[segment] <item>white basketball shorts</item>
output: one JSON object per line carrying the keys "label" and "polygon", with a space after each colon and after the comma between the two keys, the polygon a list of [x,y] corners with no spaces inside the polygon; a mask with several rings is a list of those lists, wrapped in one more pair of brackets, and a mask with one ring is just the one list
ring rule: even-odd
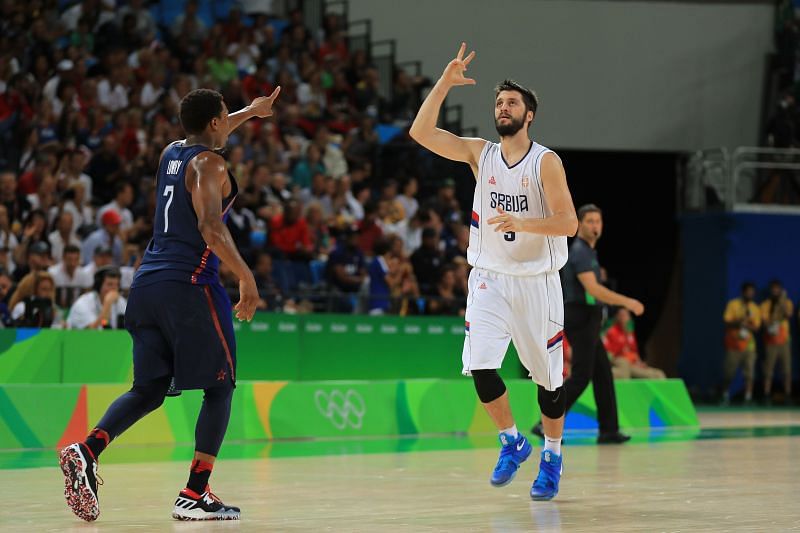
{"label": "white basketball shorts", "polygon": [[470,375],[473,369],[500,369],[511,339],[514,343],[520,359],[533,381],[552,392],[563,384],[563,337],[564,311],[562,291],[558,272],[545,273],[533,276],[511,276],[473,267],[469,279],[469,290],[465,320],[465,338],[462,356],[464,375]]}

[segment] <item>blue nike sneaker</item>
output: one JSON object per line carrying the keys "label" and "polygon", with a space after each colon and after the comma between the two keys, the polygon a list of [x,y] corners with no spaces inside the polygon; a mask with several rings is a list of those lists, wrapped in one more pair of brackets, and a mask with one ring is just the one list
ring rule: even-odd
{"label": "blue nike sneaker", "polygon": [[501,433],[499,437],[502,447],[498,461],[491,478],[490,483],[496,487],[501,487],[507,485],[513,480],[518,469],[521,463],[528,459],[532,451],[532,446],[522,434],[518,434],[516,438],[506,433]]}
{"label": "blue nike sneaker", "polygon": [[554,454],[550,451],[546,450],[541,452],[540,468],[539,473],[531,488],[530,495],[533,500],[540,501],[545,501],[550,500],[558,494],[560,479],[563,471],[562,456]]}

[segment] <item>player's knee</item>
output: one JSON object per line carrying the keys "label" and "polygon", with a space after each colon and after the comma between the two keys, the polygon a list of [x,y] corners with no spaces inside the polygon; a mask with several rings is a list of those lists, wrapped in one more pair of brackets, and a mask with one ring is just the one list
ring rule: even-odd
{"label": "player's knee", "polygon": [[505,393],[506,387],[502,379],[499,375],[496,369],[481,369],[471,371],[476,390],[479,398],[482,403],[489,403],[499,398]]}
{"label": "player's knee", "polygon": [[556,419],[560,418],[565,414],[566,408],[566,399],[563,386],[559,387],[554,391],[549,391],[540,385],[538,385],[538,401],[542,415],[552,419]]}
{"label": "player's knee", "polygon": [[231,383],[221,386],[204,389],[204,402],[218,403],[222,404],[231,402],[234,388]]}
{"label": "player's knee", "polygon": [[143,409],[150,412],[156,409],[162,405],[171,380],[170,377],[156,379],[144,385],[134,385],[131,390],[137,394],[141,399]]}

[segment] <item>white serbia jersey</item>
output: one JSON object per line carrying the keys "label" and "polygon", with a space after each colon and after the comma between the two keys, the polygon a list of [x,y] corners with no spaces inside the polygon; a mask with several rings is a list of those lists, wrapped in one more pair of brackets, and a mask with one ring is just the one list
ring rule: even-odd
{"label": "white serbia jersey", "polygon": [[495,232],[496,225],[489,225],[486,221],[499,214],[498,206],[508,213],[524,218],[543,218],[553,215],[544,195],[540,174],[541,159],[551,150],[534,142],[525,156],[516,164],[509,167],[502,156],[500,143],[487,142],[480,155],[470,228],[470,237],[467,257],[470,265],[503,274],[521,276],[531,276],[549,272],[557,272],[566,264],[568,256],[567,238],[563,236],[554,237],[526,232]]}

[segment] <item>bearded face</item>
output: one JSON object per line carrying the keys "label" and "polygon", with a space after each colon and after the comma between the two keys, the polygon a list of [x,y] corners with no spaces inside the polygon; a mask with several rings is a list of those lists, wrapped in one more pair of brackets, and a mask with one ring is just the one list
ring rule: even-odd
{"label": "bearded face", "polygon": [[497,95],[495,107],[495,123],[496,129],[500,137],[509,137],[514,135],[522,129],[525,125],[527,115],[527,111],[521,95],[515,91],[502,91]]}

